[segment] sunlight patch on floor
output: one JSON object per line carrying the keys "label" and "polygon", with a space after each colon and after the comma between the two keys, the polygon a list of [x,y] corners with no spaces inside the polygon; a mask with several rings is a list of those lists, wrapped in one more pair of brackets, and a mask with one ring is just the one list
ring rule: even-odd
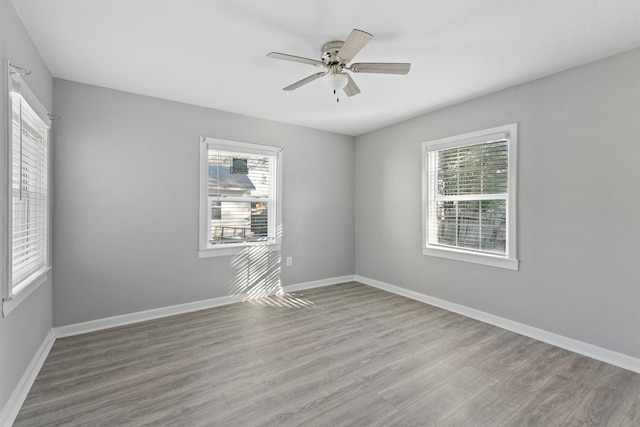
{"label": "sunlight patch on floor", "polygon": [[285,293],[287,294],[274,295],[256,299],[249,299],[245,301],[251,303],[249,304],[269,307],[296,308],[317,308],[318,306],[311,301],[303,298],[292,293]]}

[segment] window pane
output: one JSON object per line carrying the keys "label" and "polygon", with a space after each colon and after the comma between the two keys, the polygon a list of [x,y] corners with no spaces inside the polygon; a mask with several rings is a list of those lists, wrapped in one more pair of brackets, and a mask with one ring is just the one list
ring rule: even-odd
{"label": "window pane", "polygon": [[507,172],[508,158],[507,141],[498,141],[484,144],[479,144],[438,151],[437,156],[437,191],[439,195],[499,194],[508,192],[508,176]]}
{"label": "window pane", "polygon": [[209,149],[208,153],[209,159],[208,171],[209,179],[208,184],[209,196],[268,198],[273,180],[273,162],[269,156],[255,155]]}
{"label": "window pane", "polygon": [[441,201],[436,204],[436,222],[437,228],[436,241],[431,243],[502,254],[506,253],[506,200],[462,201]]}
{"label": "window pane", "polygon": [[219,209],[220,217],[211,219],[210,235],[209,238],[211,244],[220,244],[231,243],[265,241],[268,237],[268,208],[269,204],[266,202],[221,202],[211,201],[211,209]]}

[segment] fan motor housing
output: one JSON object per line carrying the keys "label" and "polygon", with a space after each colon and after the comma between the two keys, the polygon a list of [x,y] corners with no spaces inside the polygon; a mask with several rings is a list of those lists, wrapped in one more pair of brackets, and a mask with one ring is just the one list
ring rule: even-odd
{"label": "fan motor housing", "polygon": [[343,41],[333,41],[324,44],[321,51],[322,55],[321,57],[323,62],[329,67],[339,65],[343,68],[345,64],[338,56],[338,53],[342,47],[344,43]]}

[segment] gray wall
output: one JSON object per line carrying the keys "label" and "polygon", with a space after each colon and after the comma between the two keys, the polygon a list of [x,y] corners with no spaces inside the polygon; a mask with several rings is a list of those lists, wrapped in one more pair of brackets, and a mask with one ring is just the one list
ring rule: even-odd
{"label": "gray wall", "polygon": [[[640,104],[640,50],[635,50],[435,112],[356,138],[356,274],[466,306],[635,357],[640,357]],[[513,271],[425,256],[421,255],[421,142],[513,122],[519,122],[518,195],[518,244],[520,271]]]}
{"label": "gray wall", "polygon": [[[11,394],[52,325],[52,312],[51,279],[41,286],[5,318],[0,316],[0,412],[4,408]],[[32,74],[25,78],[32,91],[50,112],[52,104],[52,79],[9,1],[1,0],[0,5],[0,60],[9,59],[15,64],[31,70]],[[0,232],[0,242],[4,242],[7,237],[4,230],[6,206],[6,176],[5,171],[6,157],[6,129],[4,93],[4,83],[3,86],[2,102],[0,102],[0,137],[2,142],[0,152],[0,162],[2,166],[0,180],[0,210],[2,217]],[[0,247],[0,260],[6,257],[4,243]],[[6,77],[3,69],[2,78]]]}
{"label": "gray wall", "polygon": [[293,256],[293,267],[282,267],[282,284],[287,285],[354,274],[354,141],[352,137],[299,127],[56,79],[54,83],[55,112],[63,117],[55,127],[54,176],[56,187],[54,229],[54,326],[63,325],[228,295],[235,270],[230,267],[230,257],[198,259],[198,237],[199,135],[283,147],[283,233],[282,256]]}

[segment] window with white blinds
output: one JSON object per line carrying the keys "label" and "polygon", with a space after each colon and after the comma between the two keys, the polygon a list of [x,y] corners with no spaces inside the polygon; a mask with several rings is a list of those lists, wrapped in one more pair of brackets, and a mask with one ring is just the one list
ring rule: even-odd
{"label": "window with white blinds", "polygon": [[212,249],[239,247],[258,244],[279,244],[280,215],[278,189],[281,152],[280,148],[203,137],[201,144],[201,170],[200,251],[206,251]]}
{"label": "window with white blinds", "polygon": [[423,143],[424,166],[425,254],[480,263],[513,269],[517,269],[517,260],[515,254],[515,181],[517,124],[510,125]]}
{"label": "window with white blinds", "polygon": [[11,238],[10,243],[11,262],[8,288],[6,297],[11,297],[22,288],[37,278],[48,269],[49,203],[48,164],[48,142],[49,126],[44,122],[21,92],[25,87],[11,78],[9,96],[11,123],[10,167],[11,173],[10,208],[11,213],[9,226]]}

